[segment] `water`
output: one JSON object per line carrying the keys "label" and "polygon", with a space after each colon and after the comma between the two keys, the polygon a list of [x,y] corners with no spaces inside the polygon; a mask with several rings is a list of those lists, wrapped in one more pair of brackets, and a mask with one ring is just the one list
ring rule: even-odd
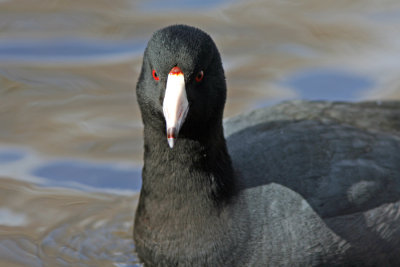
{"label": "water", "polygon": [[328,69],[305,69],[293,74],[288,77],[287,81],[283,82],[284,85],[291,88],[295,88],[298,94],[303,98],[311,100],[329,100],[333,99],[336,100],[355,101],[361,98],[362,93],[373,87],[374,85],[373,81],[367,76],[357,75],[350,72],[346,72],[342,70]]}
{"label": "water", "polygon": [[400,4],[393,0],[386,0],[377,5],[372,1],[337,1],[329,3],[313,0],[299,2],[293,1],[167,1],[117,1],[85,0],[74,3],[67,1],[54,1],[2,0],[0,4],[0,232],[0,266],[134,266],[138,264],[132,239],[132,223],[141,181],[140,176],[142,160],[142,127],[134,91],[145,45],[154,30],[170,24],[184,23],[200,27],[212,35],[220,50],[227,76],[228,94],[225,117],[292,98],[347,101],[400,99],[399,80],[400,26]]}
{"label": "water", "polygon": [[35,66],[52,65],[63,66],[70,65],[75,66],[79,63],[87,65],[110,63],[115,63],[127,61],[139,56],[143,53],[145,46],[145,41],[131,40],[110,41],[106,39],[78,39],[72,40],[68,38],[47,39],[43,40],[27,39],[17,40],[4,38],[0,47],[0,59],[2,64],[22,66],[32,65]]}

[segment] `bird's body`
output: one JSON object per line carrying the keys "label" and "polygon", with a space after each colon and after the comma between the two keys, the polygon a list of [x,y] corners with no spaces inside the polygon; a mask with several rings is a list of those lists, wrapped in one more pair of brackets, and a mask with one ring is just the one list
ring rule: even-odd
{"label": "bird's body", "polygon": [[[225,125],[226,141],[223,133],[222,116],[226,93],[225,79],[218,51],[210,37],[198,29],[182,25],[176,25],[162,29],[154,34],[146,49],[141,75],[137,87],[137,94],[144,125],[144,151],[143,184],[135,220],[134,237],[137,252],[141,260],[148,266],[322,266],[346,265],[359,266],[396,266],[400,261],[400,103],[376,104],[333,104],[322,102],[291,102],[228,120]],[[183,90],[180,86],[171,87],[172,81],[184,82]],[[165,94],[175,96],[177,101],[164,99]]]}

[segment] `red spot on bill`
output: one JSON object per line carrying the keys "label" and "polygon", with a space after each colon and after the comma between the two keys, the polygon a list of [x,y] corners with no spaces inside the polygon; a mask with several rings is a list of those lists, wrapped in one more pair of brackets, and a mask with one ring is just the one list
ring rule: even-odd
{"label": "red spot on bill", "polygon": [[182,70],[178,67],[174,67],[174,69],[173,67],[169,73],[169,75],[183,75],[183,74]]}

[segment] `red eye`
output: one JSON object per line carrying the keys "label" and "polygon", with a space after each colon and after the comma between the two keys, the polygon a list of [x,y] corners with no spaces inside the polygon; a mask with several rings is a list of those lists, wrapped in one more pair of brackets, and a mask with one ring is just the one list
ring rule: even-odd
{"label": "red eye", "polygon": [[155,70],[153,69],[152,73],[153,79],[154,77],[154,80],[158,81],[160,79],[157,74]]}
{"label": "red eye", "polygon": [[200,71],[196,76],[195,78],[196,82],[200,82],[203,78],[204,76],[204,72],[202,71]]}

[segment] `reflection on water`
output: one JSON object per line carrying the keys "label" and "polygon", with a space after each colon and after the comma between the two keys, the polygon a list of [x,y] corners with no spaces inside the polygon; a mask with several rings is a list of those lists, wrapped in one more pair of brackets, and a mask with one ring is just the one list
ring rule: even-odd
{"label": "reflection on water", "polygon": [[40,177],[47,178],[47,184],[50,186],[55,186],[53,185],[77,188],[81,188],[83,187],[78,185],[88,186],[94,188],[98,188],[120,190],[128,190],[139,192],[141,185],[141,174],[140,170],[134,169],[125,169],[117,168],[109,164],[89,164],[82,161],[59,161],[50,163],[33,170],[32,175]]}
{"label": "reflection on water", "polygon": [[14,226],[18,227],[19,226],[23,226],[27,224],[28,222],[27,218],[26,218],[25,214],[21,213],[17,213],[7,208],[0,208],[0,225],[7,226]]}
{"label": "reflection on water", "polygon": [[137,202],[137,196],[124,197],[115,195],[98,194],[91,194],[81,191],[73,191],[65,189],[42,189],[25,182],[21,182],[11,179],[0,178],[0,203],[7,203],[7,208],[0,206],[0,266],[134,266],[137,262],[134,252],[134,245],[131,237],[134,208]]}
{"label": "reflection on water", "polygon": [[74,3],[67,1],[0,1],[0,148],[0,182],[0,266],[134,266],[136,262],[131,236],[133,217],[140,180],[140,167],[142,160],[142,127],[134,90],[140,68],[142,51],[153,30],[170,24],[185,23],[197,26],[210,33],[220,48],[228,82],[228,96],[225,117],[256,107],[268,105],[287,99],[297,98],[354,101],[365,99],[400,99],[400,68],[398,59],[400,28],[398,16],[400,9],[399,1],[387,0],[377,8],[374,0],[364,0],[332,2],[311,0],[305,1],[178,1],[84,0]]}
{"label": "reflection on water", "polygon": [[226,1],[216,0],[207,0],[201,1],[189,0],[172,0],[168,1],[158,0],[150,0],[144,1],[139,3],[139,8],[143,11],[156,11],[160,12],[171,11],[175,11],[178,9],[184,12],[195,9],[202,10],[214,8],[219,5]]}
{"label": "reflection on water", "polygon": [[129,61],[139,56],[143,53],[145,46],[145,41],[132,40],[112,41],[105,39],[94,40],[86,39],[58,39],[32,40],[15,40],[11,39],[7,40],[3,39],[0,45],[0,61],[4,64],[9,64],[18,66],[31,64],[36,65],[52,65],[85,64],[111,63]]}
{"label": "reflection on water", "polygon": [[90,161],[83,159],[67,159],[61,158],[57,159],[45,157],[31,151],[25,151],[20,148],[0,148],[0,176],[14,177],[16,179],[33,182],[42,186],[71,188],[94,192],[104,192],[121,195],[132,195],[139,192],[141,185],[141,170],[139,166],[128,163],[105,161]]}
{"label": "reflection on water", "polygon": [[20,160],[24,157],[23,153],[21,151],[9,150],[1,150],[0,153],[0,164],[8,163],[10,162],[14,162]]}
{"label": "reflection on water", "polygon": [[373,87],[373,83],[369,77],[353,74],[339,70],[327,69],[306,69],[288,76],[286,81],[282,84],[295,89],[302,98],[313,100],[335,100],[342,101],[355,100],[359,99],[363,92]]}

